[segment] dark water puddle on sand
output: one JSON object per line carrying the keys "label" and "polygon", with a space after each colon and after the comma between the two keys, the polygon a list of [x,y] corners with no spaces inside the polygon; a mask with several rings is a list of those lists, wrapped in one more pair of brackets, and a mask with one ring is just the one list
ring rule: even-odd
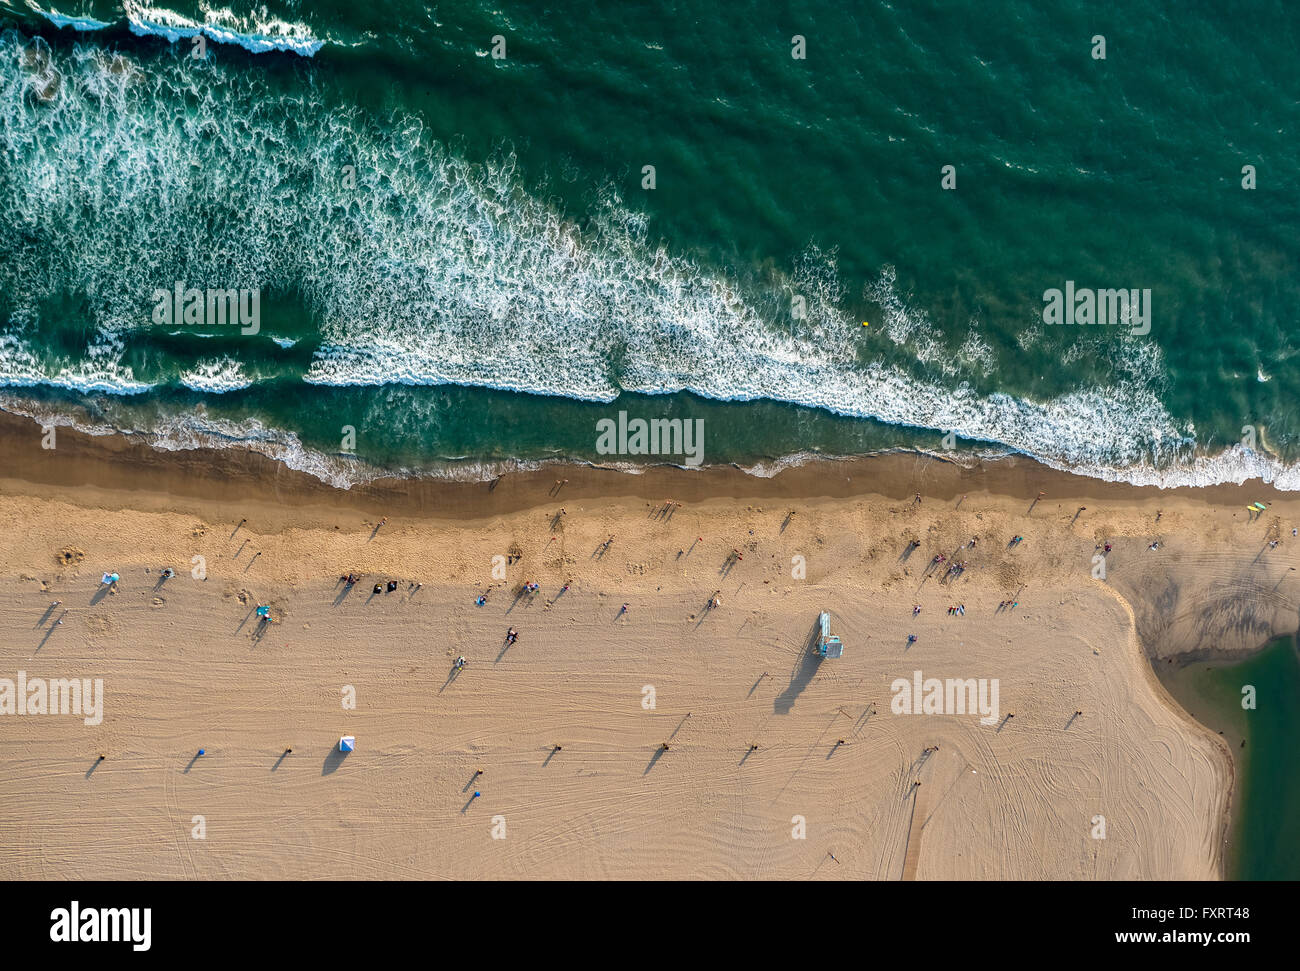
{"label": "dark water puddle on sand", "polygon": [[[1228,742],[1235,760],[1236,778],[1227,856],[1227,877],[1239,880],[1279,880],[1300,878],[1300,658],[1292,637],[1276,640],[1258,654],[1242,662],[1198,661],[1168,674],[1161,672],[1163,683],[1185,710]],[[1255,688],[1255,708],[1243,708],[1246,686]]]}

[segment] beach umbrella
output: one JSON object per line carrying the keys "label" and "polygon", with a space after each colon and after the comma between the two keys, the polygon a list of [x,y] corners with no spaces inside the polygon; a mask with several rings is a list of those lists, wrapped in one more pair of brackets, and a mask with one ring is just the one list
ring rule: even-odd
{"label": "beach umbrella", "polygon": [[354,751],[355,745],[355,737],[351,736],[342,736],[339,741],[339,749],[343,752],[349,752]]}

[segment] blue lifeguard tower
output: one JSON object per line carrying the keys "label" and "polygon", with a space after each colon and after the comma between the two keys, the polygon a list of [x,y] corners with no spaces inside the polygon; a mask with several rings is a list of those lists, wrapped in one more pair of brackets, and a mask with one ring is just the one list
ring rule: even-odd
{"label": "blue lifeguard tower", "polygon": [[840,637],[830,634],[830,614],[824,610],[820,615],[820,632],[815,650],[818,655],[825,658],[840,658],[843,653],[843,645]]}

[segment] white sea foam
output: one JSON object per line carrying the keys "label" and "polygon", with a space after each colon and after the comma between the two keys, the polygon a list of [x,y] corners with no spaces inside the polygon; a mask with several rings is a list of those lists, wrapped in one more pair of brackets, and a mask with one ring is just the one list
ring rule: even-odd
{"label": "white sea foam", "polygon": [[13,334],[0,334],[0,387],[25,387],[46,386],[84,393],[95,392],[128,395],[142,394],[153,389],[154,385],[136,380],[130,368],[121,364],[112,345],[93,346],[81,361],[50,364],[40,362],[23,341]]}
{"label": "white sea foam", "polygon": [[[652,241],[647,218],[608,192],[581,229],[521,185],[511,153],[472,165],[429,138],[414,118],[379,123],[314,101],[273,94],[256,76],[179,55],[159,58],[145,71],[129,69],[90,44],[55,57],[66,82],[48,102],[26,97],[27,74],[17,53],[23,39],[11,32],[0,39],[0,164],[13,167],[10,197],[0,200],[0,223],[39,229],[44,248],[27,260],[0,261],[3,290],[27,295],[26,315],[54,295],[73,290],[96,310],[96,335],[83,360],[52,368],[20,344],[0,345],[0,381],[115,392],[147,390],[122,363],[127,334],[147,326],[151,288],[180,280],[232,288],[282,287],[300,293],[322,332],[306,381],[323,386],[457,383],[606,402],[624,391],[662,393],[684,390],[722,400],[772,399],[988,442],[1097,477],[1177,484],[1186,479],[1232,481],[1245,470],[1283,484],[1300,478],[1294,469],[1256,458],[1197,456],[1194,432],[1176,424],[1159,399],[1165,371],[1156,343],[1129,337],[1106,346],[1072,343],[1076,355],[1109,355],[1115,381],[1038,400],[975,390],[970,380],[997,368],[993,351],[972,325],[963,344],[953,348],[925,313],[897,291],[893,267],[884,268],[868,293],[880,306],[892,356],[862,363],[865,329],[848,316],[833,254],[811,249],[762,287],[747,286]],[[219,369],[187,375],[190,387],[247,386],[248,376]],[[790,296],[805,297],[808,318],[791,325]],[[355,166],[356,188],[342,188],[343,166]],[[257,212],[256,222],[229,216]]]}
{"label": "white sea foam", "polygon": [[204,4],[200,5],[201,21],[192,20],[169,9],[127,0],[124,9],[130,31],[139,36],[158,36],[172,43],[202,35],[218,43],[236,45],[253,53],[264,53],[274,51],[290,52],[311,58],[324,46],[324,42],[316,39],[305,25],[287,22],[268,15],[265,6],[250,14],[239,15],[226,8],[211,8]]}
{"label": "white sea foam", "polygon": [[226,355],[226,357],[198,361],[194,368],[182,373],[179,379],[181,384],[193,390],[218,394],[243,389],[251,386],[255,382],[245,372],[242,363]]}
{"label": "white sea foam", "polygon": [[80,17],[64,15],[53,9],[47,11],[28,0],[27,7],[60,28],[68,26],[78,31],[91,31],[103,29],[112,25],[87,16]]}
{"label": "white sea foam", "polygon": [[[126,0],[123,5],[123,22],[134,35],[159,37],[172,44],[201,35],[216,43],[234,45],[255,54],[285,52],[311,58],[327,43],[315,37],[307,25],[283,20],[268,13],[264,5],[239,14],[227,7],[212,7],[204,3],[199,6],[199,19],[194,19],[144,0]],[[113,23],[86,16],[67,15],[54,8],[44,9],[32,0],[26,0],[27,9],[60,28],[69,27],[78,32],[100,31],[112,27]]]}

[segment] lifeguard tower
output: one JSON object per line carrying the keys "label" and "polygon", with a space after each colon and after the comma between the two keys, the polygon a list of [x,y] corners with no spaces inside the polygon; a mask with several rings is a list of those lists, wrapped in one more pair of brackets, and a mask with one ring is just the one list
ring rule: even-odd
{"label": "lifeguard tower", "polygon": [[843,653],[843,644],[839,637],[830,633],[830,617],[828,612],[823,611],[820,615],[820,632],[815,650],[818,655],[825,658],[840,658]]}

